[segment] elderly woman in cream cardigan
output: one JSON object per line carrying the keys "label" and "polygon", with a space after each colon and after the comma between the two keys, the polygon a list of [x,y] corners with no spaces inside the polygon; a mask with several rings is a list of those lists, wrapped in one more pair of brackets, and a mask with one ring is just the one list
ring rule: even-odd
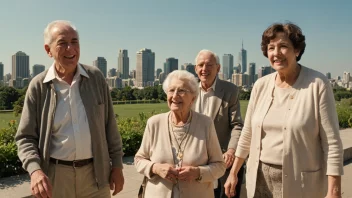
{"label": "elderly woman in cream cardigan", "polygon": [[146,176],[146,182],[144,194],[144,198],[184,198],[191,197],[214,198],[213,181],[221,177],[225,171],[225,165],[213,122],[210,117],[194,112],[191,108],[198,94],[199,89],[197,81],[193,74],[183,70],[177,70],[170,73],[163,84],[163,89],[167,95],[167,103],[170,110],[169,112],[156,115],[150,118],[147,123],[140,148],[135,156],[135,164],[137,171]]}

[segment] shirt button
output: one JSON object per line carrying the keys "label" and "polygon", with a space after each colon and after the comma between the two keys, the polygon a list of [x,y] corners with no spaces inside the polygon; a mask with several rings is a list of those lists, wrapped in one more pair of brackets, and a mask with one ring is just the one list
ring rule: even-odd
{"label": "shirt button", "polygon": [[285,174],[285,178],[286,177],[289,175]]}
{"label": "shirt button", "polygon": [[295,97],[292,95],[291,94],[290,99],[293,99]]}
{"label": "shirt button", "polygon": [[286,127],[284,127],[284,130],[286,130]]}

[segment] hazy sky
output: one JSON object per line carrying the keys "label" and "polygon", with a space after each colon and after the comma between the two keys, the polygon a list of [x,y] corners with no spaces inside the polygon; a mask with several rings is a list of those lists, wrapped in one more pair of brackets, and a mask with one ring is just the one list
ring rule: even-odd
{"label": "hazy sky", "polygon": [[80,62],[89,65],[99,56],[106,57],[108,64],[108,68],[117,67],[118,49],[127,49],[130,60],[130,70],[136,68],[136,52],[143,48],[148,48],[155,52],[155,68],[162,68],[165,59],[169,57],[179,58],[179,65],[188,62],[193,62],[198,51],[202,49],[208,49],[217,53],[220,57],[226,53],[233,54],[236,65],[242,39],[247,53],[247,63],[255,62],[257,67],[270,64],[260,50],[261,35],[266,28],[274,22],[292,21],[301,27],[306,37],[307,47],[300,63],[324,73],[330,71],[334,77],[341,75],[345,71],[352,72],[352,1],[348,0],[342,1],[311,0],[307,1],[279,1],[223,0],[219,1],[181,0],[176,1],[166,0],[122,0],[97,1],[87,0],[74,1],[70,0],[51,1],[37,0],[2,0],[0,15],[0,60],[5,66],[5,74],[11,72],[11,56],[20,50],[30,56],[30,67],[35,64],[44,64],[48,68],[53,62],[46,54],[43,47],[43,30],[49,22],[60,19],[69,20],[75,24],[80,34],[81,50]]}

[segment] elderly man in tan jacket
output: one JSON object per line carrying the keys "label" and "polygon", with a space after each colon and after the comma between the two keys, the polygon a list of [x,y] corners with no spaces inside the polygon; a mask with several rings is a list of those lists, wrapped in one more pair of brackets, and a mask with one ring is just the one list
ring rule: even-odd
{"label": "elderly man in tan jacket", "polygon": [[109,90],[103,75],[97,68],[84,65],[78,63],[80,54],[79,37],[75,27],[69,21],[54,21],[48,25],[44,32],[45,49],[49,57],[53,58],[54,62],[49,69],[33,78],[27,91],[19,127],[15,138],[18,146],[18,155],[23,164],[23,168],[31,175],[31,189],[34,196],[39,198],[56,197],[64,198],[85,197],[110,197],[110,188],[114,195],[122,190],[124,182],[122,171],[122,141],[118,132]]}

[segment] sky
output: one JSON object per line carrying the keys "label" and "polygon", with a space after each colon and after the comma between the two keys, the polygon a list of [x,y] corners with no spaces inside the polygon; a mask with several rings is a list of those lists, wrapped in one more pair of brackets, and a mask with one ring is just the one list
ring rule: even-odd
{"label": "sky", "polygon": [[155,54],[155,69],[162,68],[166,58],[173,57],[179,59],[179,65],[186,63],[194,63],[194,58],[201,49],[208,49],[214,51],[221,58],[223,54],[233,54],[236,66],[242,40],[247,51],[247,63],[255,62],[258,68],[265,65],[270,65],[268,59],[263,56],[260,46],[262,33],[271,23],[290,21],[298,25],[306,37],[306,49],[300,63],[323,73],[332,72],[332,77],[341,76],[344,71],[352,73],[352,1],[348,0],[335,1],[317,0],[302,1],[300,0],[282,1],[265,0],[251,1],[223,0],[219,1],[209,0],[180,0],[176,1],[166,0],[75,0],[46,1],[42,0],[0,0],[1,9],[0,14],[0,60],[5,66],[4,73],[11,73],[11,56],[20,50],[30,56],[30,69],[35,64],[43,64],[48,68],[53,62],[44,51],[43,31],[47,24],[54,20],[69,20],[77,27],[80,37],[81,54],[80,63],[91,65],[98,56],[106,57],[108,68],[117,68],[118,49],[127,49],[130,60],[130,70],[135,69],[136,65],[136,52],[143,48],[151,49]]}

